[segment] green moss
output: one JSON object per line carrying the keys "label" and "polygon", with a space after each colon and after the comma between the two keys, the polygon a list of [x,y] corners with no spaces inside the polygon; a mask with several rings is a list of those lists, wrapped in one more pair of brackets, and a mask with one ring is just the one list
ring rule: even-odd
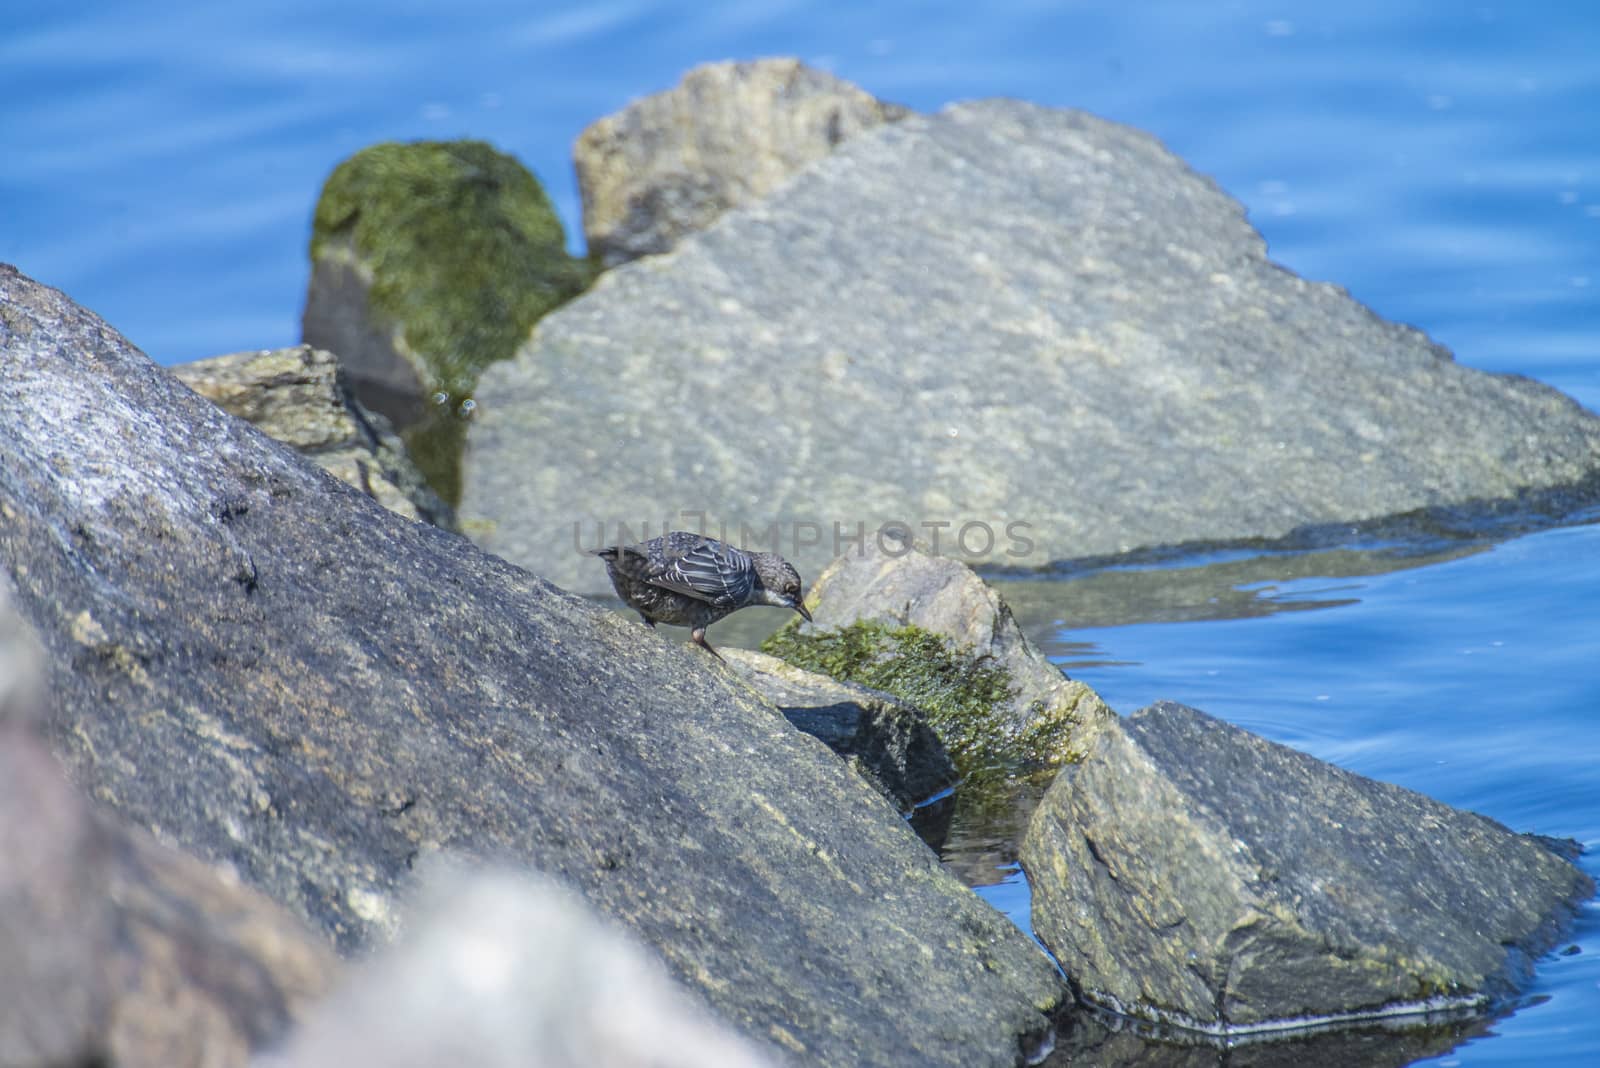
{"label": "green moss", "polygon": [[1017,776],[1031,769],[1052,768],[1062,761],[1074,722],[1071,716],[1038,715],[1040,708],[1020,717],[1014,703],[1016,692],[1007,671],[959,647],[945,637],[920,628],[860,620],[835,631],[803,633],[793,624],[780,629],[763,644],[762,650],[803,668],[891,693],[922,710],[967,780]]}
{"label": "green moss", "polygon": [[[450,395],[433,422],[457,418],[452,414],[471,393],[484,367],[512,355],[541,316],[583,290],[595,276],[591,263],[567,255],[563,229],[537,179],[515,159],[477,141],[382,143],[363,150],[338,166],[326,181],[315,211],[311,247],[313,260],[335,243],[350,243],[374,277],[368,300],[374,310],[398,323],[406,344],[421,362],[417,370],[426,390]],[[461,430],[433,425],[406,436],[435,490],[454,504]],[[441,443],[454,444],[456,454],[435,453]]]}
{"label": "green moss", "polygon": [[408,454],[430,488],[452,507],[460,507],[462,484],[461,460],[464,454],[468,423],[449,404],[430,408],[418,422],[400,432]]}

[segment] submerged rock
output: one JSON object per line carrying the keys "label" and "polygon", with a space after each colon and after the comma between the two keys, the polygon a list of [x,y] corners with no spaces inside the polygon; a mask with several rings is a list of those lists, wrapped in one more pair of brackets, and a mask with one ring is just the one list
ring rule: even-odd
{"label": "submerged rock", "polygon": [[332,982],[336,961],[326,945],[282,910],[226,874],[154,841],[148,834],[89,807],[70,785],[42,739],[43,695],[35,686],[37,650],[9,602],[7,578],[0,572],[0,963],[0,1065],[35,1068],[75,1064],[105,1064],[128,1068],[243,1068],[253,1050],[281,1037],[295,1016]]}
{"label": "submerged rock", "polygon": [[1557,391],[1525,379],[1463,368],[1419,331],[1381,319],[1334,286],[1306,281],[1272,263],[1240,206],[1146,134],[1081,113],[989,100],[881,125],[847,141],[760,201],[732,211],[667,254],[613,269],[595,289],[546,318],[515,359],[492,367],[479,384],[461,507],[485,547],[577,591],[604,592],[604,577],[569,550],[575,541],[617,540],[618,523],[672,529],[693,512],[712,535],[777,529],[777,549],[809,577],[858,537],[896,520],[968,559],[1018,567],[1185,542],[1280,537],[1309,524],[1346,523],[1421,509],[1565,490],[1591,501],[1600,467],[1600,420]]}
{"label": "submerged rock", "polygon": [[50,739],[76,781],[102,805],[211,861],[223,863],[353,954],[388,938],[398,922],[397,897],[415,864],[438,850],[526,865],[555,876],[650,947],[674,978],[740,1034],[797,1064],[1011,1064],[1045,1033],[1065,989],[1048,960],[1018,930],[957,882],[870,787],[699,650],[682,648],[435,528],[402,520],[185,388],[92,314],[7,267],[0,270],[0,562],[46,651]]}
{"label": "submerged rock", "polygon": [[728,664],[797,728],[825,743],[905,814],[956,785],[959,776],[949,754],[921,712],[890,694],[808,671],[769,655],[728,646],[721,653]]}
{"label": "submerged rock", "polygon": [[459,455],[465,403],[485,365],[510,357],[542,315],[582,290],[592,277],[588,265],[567,255],[563,229],[537,179],[515,159],[477,140],[374,144],[341,163],[327,179],[316,206],[311,243],[311,277],[303,318],[303,341],[337,354],[358,400],[396,424],[433,488],[452,505],[459,494]]}
{"label": "submerged rock", "polygon": [[879,101],[853,84],[789,58],[771,58],[748,62],[718,62],[695,67],[675,88],[642,99],[586,128],[575,143],[574,154],[589,250],[609,268],[640,256],[667,252],[686,235],[706,227],[728,209],[759,198],[857,133],[910,114],[905,108]]}
{"label": "submerged rock", "polygon": [[1476,814],[1459,811],[1403,788],[1369,780],[1175,704],[1161,703],[1083,733],[1084,759],[1064,769],[1036,811],[1021,856],[1032,887],[1033,928],[1086,998],[1121,1012],[1219,1033],[1246,1031],[1272,1023],[1485,1003],[1515,991],[1594,886],[1584,874],[1541,844]]}
{"label": "submerged rock", "polygon": [[392,512],[451,530],[456,529],[454,512],[430,489],[386,418],[366,410],[347,387],[335,355],[303,344],[292,348],[230,354],[173,366],[168,369],[193,390],[272,437],[297,449],[334,476],[366,493]]}

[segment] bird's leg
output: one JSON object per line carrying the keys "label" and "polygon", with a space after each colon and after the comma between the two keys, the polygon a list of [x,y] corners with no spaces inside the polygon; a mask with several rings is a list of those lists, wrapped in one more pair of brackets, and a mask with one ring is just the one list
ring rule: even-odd
{"label": "bird's leg", "polygon": [[639,614],[642,621],[648,628],[655,629],[655,621],[648,616],[641,612]]}
{"label": "bird's leg", "polygon": [[705,640],[706,628],[703,626],[692,629],[691,636],[693,642],[703,648],[720,661],[723,659]]}

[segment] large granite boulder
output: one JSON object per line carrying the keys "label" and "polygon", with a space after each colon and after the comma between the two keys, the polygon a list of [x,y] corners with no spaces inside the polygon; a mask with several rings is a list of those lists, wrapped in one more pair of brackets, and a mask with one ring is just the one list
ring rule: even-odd
{"label": "large granite boulder", "polygon": [[1065,988],[1048,960],[1012,925],[948,875],[890,805],[849,769],[699,650],[680,647],[433,527],[404,520],[188,390],[89,312],[5,266],[0,273],[0,562],[46,651],[50,739],[76,781],[103,806],[212,862],[224,863],[352,953],[387,938],[397,923],[397,895],[417,861],[440,849],[527,865],[555,876],[650,947],[675,979],[737,1031],[800,1064],[1013,1064],[1044,1035]]}
{"label": "large granite boulder", "polygon": [[685,526],[684,513],[703,514],[707,533],[776,532],[753,547],[783,551],[809,577],[857,537],[896,519],[966,559],[1018,566],[1200,540],[1279,537],[1301,527],[1578,486],[1589,500],[1600,464],[1600,420],[1547,386],[1461,367],[1419,331],[1382,320],[1335,286],[1304,281],[1271,262],[1240,206],[1146,134],[1080,113],[992,100],[884,124],[849,140],[762,200],[731,212],[669,253],[608,271],[598,287],[545,319],[515,359],[492,367],[480,382],[464,477],[463,518],[484,546],[573,590],[603,593],[605,581],[571,546],[616,541],[618,523]]}
{"label": "large granite boulder", "polygon": [[1036,811],[1021,856],[1033,890],[1033,928],[1084,996],[1115,1011],[1220,1033],[1245,1032],[1277,1023],[1479,1005],[1509,994],[1528,978],[1534,958],[1553,944],[1580,901],[1595,893],[1590,879],[1542,842],[1405,789],[1363,778],[1173,703],[1159,703],[1122,720],[1102,721],[1082,733],[1084,759],[1064,769]]}
{"label": "large granite boulder", "polygon": [[696,67],[674,88],[634,102],[620,112],[591,124],[576,140],[574,155],[589,250],[608,268],[643,255],[666,252],[687,234],[703,229],[728,209],[757,199],[858,132],[910,114],[905,108],[879,101],[855,85],[788,57],[746,62],[717,62]]}
{"label": "large granite boulder", "polygon": [[331,474],[361,490],[395,513],[455,530],[455,512],[430,489],[386,418],[368,411],[352,394],[334,354],[303,345],[286,349],[233,353],[169,367],[170,371],[193,390],[276,439],[294,447]]}
{"label": "large granite boulder", "polygon": [[253,1051],[281,1037],[296,1016],[331,984],[337,962],[327,946],[300,922],[229,875],[163,845],[108,813],[93,811],[71,786],[41,736],[44,695],[37,685],[37,649],[10,603],[7,578],[0,572],[0,979],[0,1066],[26,1068],[100,1064],[129,1068],[243,1068]]}
{"label": "large granite boulder", "polygon": [[394,422],[434,489],[451,504],[458,495],[460,441],[474,384],[484,365],[511,356],[540,316],[582,290],[593,274],[587,264],[567,255],[563,228],[537,179],[515,159],[477,141],[423,142],[371,145],[335,167],[316,204],[310,249],[312,267],[302,326],[303,342],[336,353],[360,402]]}
{"label": "large granite boulder", "polygon": [[774,1068],[779,1058],[729,1031],[667,976],[659,962],[627,935],[602,922],[583,902],[554,883],[503,871],[451,871],[447,865],[425,877],[421,900],[409,908],[402,941],[362,965],[334,995],[315,1008],[285,1046],[257,1062],[256,1068],[344,1068],[362,1064],[399,1068],[439,1068],[450,1065],[507,1068]]}

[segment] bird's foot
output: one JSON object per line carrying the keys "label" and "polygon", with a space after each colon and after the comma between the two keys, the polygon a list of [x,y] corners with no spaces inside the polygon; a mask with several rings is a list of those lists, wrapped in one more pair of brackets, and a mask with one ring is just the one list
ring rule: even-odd
{"label": "bird's foot", "polygon": [[718,652],[707,643],[705,636],[706,631],[704,627],[692,629],[691,636],[692,641],[704,649],[721,662],[723,659]]}

